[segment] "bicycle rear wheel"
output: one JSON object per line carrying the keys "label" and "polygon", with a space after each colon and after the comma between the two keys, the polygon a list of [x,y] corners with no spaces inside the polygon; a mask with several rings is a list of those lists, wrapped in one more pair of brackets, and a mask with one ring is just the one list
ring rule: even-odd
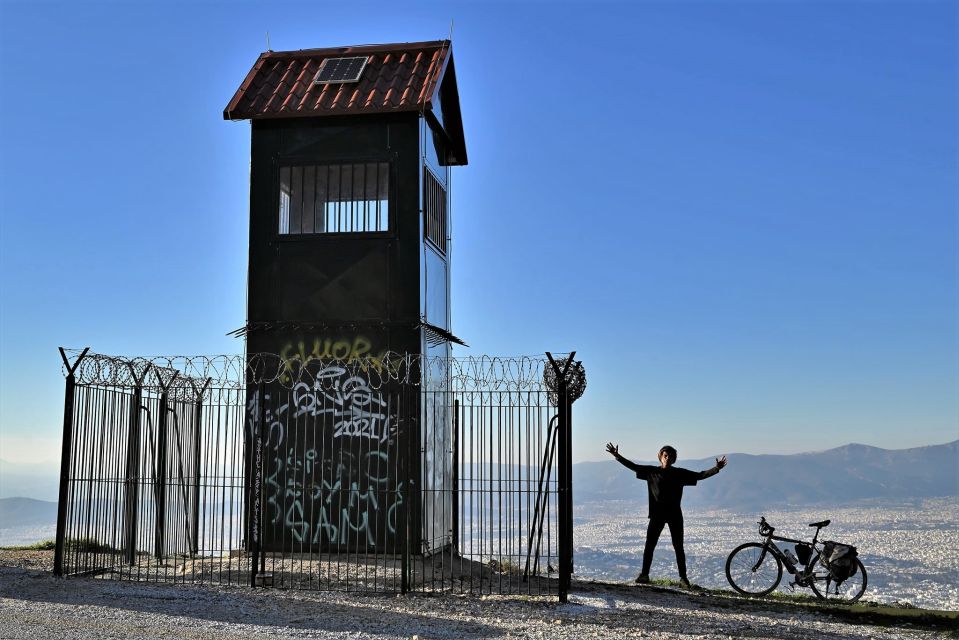
{"label": "bicycle rear wheel", "polygon": [[779,583],[782,577],[783,569],[781,562],[775,555],[767,550],[764,544],[751,542],[739,546],[731,552],[727,559],[725,569],[726,577],[730,584],[737,592],[751,596],[763,596],[773,591]]}
{"label": "bicycle rear wheel", "polygon": [[829,572],[817,556],[813,561],[814,568],[809,580],[809,585],[818,598],[834,602],[854,603],[860,599],[866,590],[868,580],[866,571],[861,561],[857,557],[855,574],[840,583],[833,581]]}

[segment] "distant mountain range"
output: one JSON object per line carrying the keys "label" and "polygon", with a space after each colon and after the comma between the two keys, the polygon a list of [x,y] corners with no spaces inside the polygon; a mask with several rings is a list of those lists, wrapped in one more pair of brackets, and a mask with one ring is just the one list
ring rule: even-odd
{"label": "distant mountain range", "polygon": [[27,497],[41,500],[54,501],[58,500],[59,476],[59,463],[27,463],[11,462],[0,458],[0,498]]}
{"label": "distant mountain range", "polygon": [[[684,495],[684,505],[737,509],[793,505],[840,504],[869,499],[898,499],[959,496],[959,440],[945,444],[900,450],[888,450],[860,444],[852,444],[824,451],[789,455],[765,455],[729,454],[729,465],[717,475],[687,489]],[[573,469],[575,502],[607,500],[635,500],[645,503],[648,498],[645,483],[636,479],[629,470],[610,458],[610,461],[577,463]],[[714,458],[679,460],[676,466],[699,471],[715,466]],[[656,464],[638,460],[639,464]]]}
{"label": "distant mountain range", "polygon": [[0,527],[4,528],[13,527],[26,527],[50,525],[56,523],[57,511],[57,503],[53,502],[36,500],[28,498],[2,498],[0,502]]}
{"label": "distant mountain range", "polygon": [[[871,499],[904,499],[959,496],[959,444],[958,440],[946,444],[899,450],[889,450],[858,444],[851,444],[826,451],[786,455],[728,454],[729,465],[720,474],[685,490],[685,506],[727,508],[736,510],[822,504],[842,504]],[[55,522],[58,481],[56,465],[36,465],[12,463],[0,459],[0,528],[51,525]],[[573,465],[574,500],[577,504],[607,500],[626,500],[644,503],[648,500],[645,483],[637,480],[629,470],[611,459],[603,462],[584,462]],[[714,465],[714,458],[679,460],[678,466],[694,470],[704,470]],[[655,464],[650,461],[636,461],[643,464]]]}

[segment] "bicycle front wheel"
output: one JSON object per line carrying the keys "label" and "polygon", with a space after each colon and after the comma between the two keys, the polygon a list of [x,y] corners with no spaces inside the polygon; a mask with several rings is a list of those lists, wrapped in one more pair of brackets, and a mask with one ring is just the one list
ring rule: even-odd
{"label": "bicycle front wheel", "polygon": [[750,542],[739,546],[731,552],[726,562],[725,571],[727,579],[732,587],[741,594],[752,596],[762,596],[768,594],[774,590],[782,578],[783,568],[779,559],[772,553],[767,550],[764,544]]}
{"label": "bicycle front wheel", "polygon": [[833,580],[829,572],[817,556],[812,565],[814,569],[809,581],[809,585],[819,599],[840,603],[853,603],[859,600],[865,592],[868,580],[866,571],[861,561],[857,558],[856,571],[852,576],[838,583]]}

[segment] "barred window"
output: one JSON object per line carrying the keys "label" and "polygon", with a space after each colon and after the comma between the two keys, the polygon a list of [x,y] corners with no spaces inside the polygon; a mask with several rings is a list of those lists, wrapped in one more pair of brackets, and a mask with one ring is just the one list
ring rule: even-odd
{"label": "barred window", "polygon": [[445,255],[447,249],[446,237],[447,223],[447,206],[446,191],[429,170],[424,169],[424,192],[423,196],[424,222],[424,235],[431,242]]}
{"label": "barred window", "polygon": [[389,230],[389,162],[369,163],[285,166],[280,169],[278,231],[282,235],[380,232]]}

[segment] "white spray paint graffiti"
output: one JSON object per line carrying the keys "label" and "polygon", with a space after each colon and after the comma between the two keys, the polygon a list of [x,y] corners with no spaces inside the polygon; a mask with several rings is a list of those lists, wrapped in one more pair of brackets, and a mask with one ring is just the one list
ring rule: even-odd
{"label": "white spray paint graffiti", "polygon": [[[292,397],[293,412],[289,417],[296,418],[303,416],[317,417],[328,415],[333,418],[333,438],[348,437],[359,437],[384,442],[397,433],[397,423],[390,420],[387,411],[388,404],[381,393],[370,388],[369,383],[360,376],[347,376],[347,370],[341,367],[331,366],[323,369],[318,373],[312,386],[304,382],[297,383],[293,388]],[[265,414],[268,429],[267,443],[284,441],[284,424],[282,418],[290,409],[290,403],[285,403],[274,409],[267,407]],[[255,395],[247,405],[251,416],[259,409]]]}
{"label": "white spray paint graffiti", "polygon": [[[393,488],[391,480],[368,471],[353,475],[350,470],[374,468],[389,461],[387,454],[380,451],[367,452],[356,464],[335,463],[335,473],[329,474],[327,466],[331,461],[319,461],[315,449],[309,449],[298,455],[293,448],[289,448],[285,457],[274,456],[271,466],[273,472],[266,479],[271,524],[276,527],[280,522],[295,542],[346,544],[365,536],[367,546],[375,547],[377,543],[376,523],[384,523],[390,536],[396,533],[397,509],[403,502],[403,483],[399,482]],[[382,500],[385,507],[385,518],[380,517]]]}
{"label": "white spray paint graffiti", "polygon": [[[396,417],[390,420],[387,400],[360,376],[350,375],[344,367],[331,366],[319,371],[313,384],[299,383],[293,388],[291,402],[272,407],[267,393],[262,413],[266,425],[264,447],[272,452],[263,459],[265,479],[264,486],[267,509],[265,535],[277,542],[284,540],[309,544],[357,545],[373,548],[396,535],[397,510],[403,503],[403,483],[389,476],[389,450],[397,431]],[[313,424],[300,422],[296,431],[302,438],[307,430],[320,434],[331,426],[333,439],[320,454],[315,448],[305,448],[305,441],[287,442],[288,422],[305,416],[316,419]],[[377,446],[361,455],[354,455],[348,442],[358,438]],[[255,424],[260,407],[255,394],[248,404],[250,424]]]}
{"label": "white spray paint graffiti", "polygon": [[306,382],[299,382],[293,389],[294,418],[305,415],[316,417],[327,414],[332,415],[335,420],[333,437],[354,436],[384,441],[391,435],[385,410],[387,406],[382,394],[371,389],[367,381],[360,376],[347,376],[347,369],[340,367],[332,366],[323,369],[317,374],[312,390]]}

